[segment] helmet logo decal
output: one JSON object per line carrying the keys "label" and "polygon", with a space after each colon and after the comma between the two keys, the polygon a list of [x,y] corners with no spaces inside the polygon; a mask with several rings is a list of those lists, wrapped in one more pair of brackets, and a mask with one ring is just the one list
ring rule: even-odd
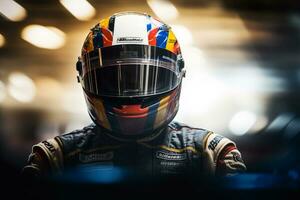
{"label": "helmet logo decal", "polygon": [[141,43],[143,42],[143,38],[139,37],[120,37],[118,38],[117,39],[117,43]]}
{"label": "helmet logo decal", "polygon": [[144,45],[148,44],[148,37],[146,23],[147,25],[147,17],[144,15],[128,14],[126,15],[120,15],[115,17],[114,28],[114,32],[113,43],[111,44],[115,45],[133,43],[144,44]]}

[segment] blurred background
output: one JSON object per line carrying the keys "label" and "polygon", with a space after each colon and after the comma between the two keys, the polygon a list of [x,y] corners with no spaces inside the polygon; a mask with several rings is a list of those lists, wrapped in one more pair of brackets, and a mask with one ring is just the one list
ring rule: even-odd
{"label": "blurred background", "polygon": [[296,179],[300,176],[300,157],[296,154],[300,149],[300,57],[300,5],[297,1],[255,0],[248,1],[226,0],[108,0],[104,1],[90,0],[46,0],[42,1],[28,0],[0,0],[0,154],[2,163],[19,170],[25,164],[32,145],[50,137],[80,128],[91,123],[84,100],[81,87],[77,82],[75,64],[80,53],[83,42],[88,32],[100,19],[122,11],[141,11],[157,17],[172,27],[181,45],[186,65],[187,74],[183,82],[180,108],[175,120],[194,126],[205,128],[233,139],[242,153],[250,173],[284,174]]}

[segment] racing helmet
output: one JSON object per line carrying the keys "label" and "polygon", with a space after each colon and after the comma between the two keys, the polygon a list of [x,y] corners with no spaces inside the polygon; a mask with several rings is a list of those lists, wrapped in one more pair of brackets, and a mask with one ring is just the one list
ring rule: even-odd
{"label": "racing helmet", "polygon": [[107,130],[114,136],[119,137],[134,138],[141,137],[154,132],[165,126],[172,121],[178,111],[181,83],[185,73],[184,69],[184,63],[178,42],[172,30],[169,26],[147,14],[132,12],[125,12],[115,14],[102,20],[91,29],[86,38],[83,45],[81,55],[78,59],[76,66],[78,73],[78,80],[81,84],[87,105],[89,114],[94,123]]}

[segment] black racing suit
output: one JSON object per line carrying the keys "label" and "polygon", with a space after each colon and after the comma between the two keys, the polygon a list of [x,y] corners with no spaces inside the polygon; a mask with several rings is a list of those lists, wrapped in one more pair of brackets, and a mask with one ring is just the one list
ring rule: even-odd
{"label": "black racing suit", "polygon": [[26,174],[32,174],[36,175],[52,173],[63,173],[69,170],[76,169],[81,167],[94,169],[96,167],[118,167],[131,170],[146,175],[161,175],[189,173],[194,173],[208,175],[226,175],[244,171],[246,168],[239,152],[233,142],[222,136],[203,129],[193,128],[177,122],[172,122],[167,127],[152,135],[145,138],[133,141],[129,141],[114,137],[103,129],[93,124],[82,129],[58,136],[52,139],[47,140],[33,146],[31,154],[29,158],[28,165],[24,167],[23,172]]}

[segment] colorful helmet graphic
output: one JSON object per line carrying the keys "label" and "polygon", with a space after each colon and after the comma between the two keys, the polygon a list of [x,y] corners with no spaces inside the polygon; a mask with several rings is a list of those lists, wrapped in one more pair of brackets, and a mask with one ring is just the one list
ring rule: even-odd
{"label": "colorful helmet graphic", "polygon": [[89,33],[83,45],[81,56],[77,62],[78,80],[82,85],[88,109],[89,114],[93,121],[100,126],[106,129],[115,136],[130,138],[137,138],[154,132],[169,123],[175,116],[178,110],[178,104],[180,93],[182,79],[184,75],[184,64],[178,42],[170,27],[149,15],[133,12],[116,13],[108,18],[101,20]]}

